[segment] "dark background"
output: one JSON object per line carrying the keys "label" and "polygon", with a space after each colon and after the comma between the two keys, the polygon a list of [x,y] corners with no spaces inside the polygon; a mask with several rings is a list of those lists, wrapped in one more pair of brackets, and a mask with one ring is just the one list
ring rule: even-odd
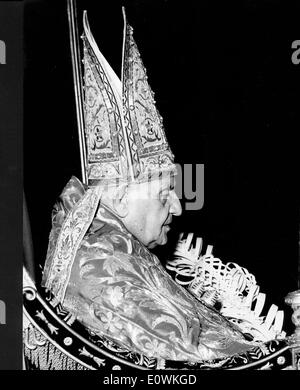
{"label": "dark background", "polygon": [[[185,212],[177,219],[168,246],[157,250],[162,260],[171,254],[179,231],[193,232],[204,238],[204,244],[214,244],[214,254],[225,262],[233,261],[246,268],[255,275],[261,290],[267,294],[269,304],[274,303],[283,308],[285,294],[296,289],[298,280],[299,180],[299,147],[297,134],[299,130],[299,115],[300,66],[291,64],[292,42],[300,38],[299,27],[299,7],[296,2],[272,1],[242,1],[237,5],[232,2],[151,0],[111,1],[78,1],[79,17],[82,9],[87,9],[91,28],[100,49],[117,74],[120,75],[123,25],[121,6],[125,5],[129,22],[134,28],[134,35],[148,73],[150,85],[156,94],[157,105],[163,117],[168,139],[178,163],[205,163],[205,197],[203,210]],[[25,8],[24,184],[33,234],[36,264],[44,264],[51,223],[51,209],[71,174],[80,178],[80,164],[66,5],[65,1],[26,1]],[[293,329],[290,322],[290,311],[286,309],[287,317],[285,327],[289,332]]]}
{"label": "dark background", "polygon": [[22,24],[23,20],[22,3],[14,1],[0,3],[0,39],[6,43],[6,64],[0,64],[0,299],[6,304],[6,324],[0,324],[0,370],[11,369],[9,370],[21,369],[22,365],[22,190],[22,130],[23,120],[22,116],[23,106],[22,96],[23,66],[22,59],[23,55],[22,40]]}

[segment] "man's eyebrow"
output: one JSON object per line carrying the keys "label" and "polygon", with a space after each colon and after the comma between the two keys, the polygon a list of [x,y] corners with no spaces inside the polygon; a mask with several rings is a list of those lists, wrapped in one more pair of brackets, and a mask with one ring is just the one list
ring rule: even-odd
{"label": "man's eyebrow", "polygon": [[161,193],[162,192],[166,190],[168,190],[169,191],[174,189],[175,187],[175,183],[173,182],[171,182],[162,186],[159,192]]}
{"label": "man's eyebrow", "polygon": [[170,190],[170,184],[166,184],[162,185],[162,186],[159,191],[159,193],[164,192],[162,191]]}

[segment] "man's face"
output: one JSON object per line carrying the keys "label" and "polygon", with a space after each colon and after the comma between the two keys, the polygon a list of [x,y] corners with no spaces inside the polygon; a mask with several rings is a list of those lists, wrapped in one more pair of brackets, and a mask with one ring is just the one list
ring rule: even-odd
{"label": "man's face", "polygon": [[170,229],[170,224],[172,221],[172,217],[180,215],[182,211],[179,200],[174,190],[175,180],[173,176],[165,176],[146,183],[136,184],[129,186],[127,196],[128,215],[124,218],[124,223],[128,230],[145,245],[149,248],[153,248],[157,245],[164,245],[167,241],[167,234]]}

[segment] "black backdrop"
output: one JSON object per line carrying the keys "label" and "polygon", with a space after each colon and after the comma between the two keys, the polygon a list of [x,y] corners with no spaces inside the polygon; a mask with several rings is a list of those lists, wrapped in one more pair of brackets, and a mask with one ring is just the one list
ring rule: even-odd
{"label": "black backdrop", "polygon": [[[268,302],[284,307],[284,296],[297,288],[298,275],[299,181],[299,162],[298,153],[300,68],[291,62],[292,42],[300,38],[297,28],[300,8],[295,2],[273,1],[243,1],[236,5],[227,2],[152,0],[112,1],[78,1],[78,10],[87,9],[91,28],[100,49],[116,72],[120,75],[123,25],[121,6],[125,5],[129,22],[134,28],[134,35],[148,73],[150,85],[156,94],[157,105],[164,119],[168,139],[178,163],[205,163],[205,194],[204,207],[198,211],[185,211],[176,221],[167,246],[157,250],[162,260],[169,256],[178,233],[193,231],[204,239],[204,243],[214,245],[214,254],[225,262],[234,261],[245,267],[256,276],[258,283],[269,298]],[[51,222],[51,208],[71,174],[80,177],[80,165],[66,7],[66,1],[26,1],[25,9],[24,184],[33,233],[36,263],[44,263]],[[286,324],[287,330],[291,329],[289,318]]]}

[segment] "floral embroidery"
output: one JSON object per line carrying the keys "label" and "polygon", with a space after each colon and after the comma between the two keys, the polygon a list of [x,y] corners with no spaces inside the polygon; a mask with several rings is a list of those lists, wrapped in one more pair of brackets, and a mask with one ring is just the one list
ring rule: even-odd
{"label": "floral embroidery", "polygon": [[133,268],[128,260],[128,256],[124,255],[124,254],[120,252],[106,259],[103,265],[103,270],[107,271],[110,275],[115,276],[116,271],[122,270],[134,272]]}
{"label": "floral embroidery", "polygon": [[120,286],[115,286],[117,287],[110,287],[107,289],[107,293],[110,301],[114,307],[120,306],[124,297],[124,295]]}
{"label": "floral embroidery", "polygon": [[81,278],[84,278],[90,271],[94,269],[94,266],[91,264],[87,264],[83,266],[82,266],[80,270],[80,274],[79,274]]}
{"label": "floral embroidery", "polygon": [[113,334],[118,333],[119,333],[123,326],[120,320],[117,316],[113,316],[112,312],[107,312],[109,313],[102,313],[97,315],[98,319],[100,316],[100,320],[101,320],[103,324],[103,328],[107,331]]}
{"label": "floral embroidery", "polygon": [[124,303],[123,309],[123,313],[130,318],[134,317],[135,316],[137,312],[137,308],[135,304],[131,301],[127,301],[127,299]]}
{"label": "floral embroidery", "polygon": [[155,339],[147,341],[144,346],[145,352],[148,356],[161,356],[165,355],[166,351],[166,344],[164,343],[160,343]]}

